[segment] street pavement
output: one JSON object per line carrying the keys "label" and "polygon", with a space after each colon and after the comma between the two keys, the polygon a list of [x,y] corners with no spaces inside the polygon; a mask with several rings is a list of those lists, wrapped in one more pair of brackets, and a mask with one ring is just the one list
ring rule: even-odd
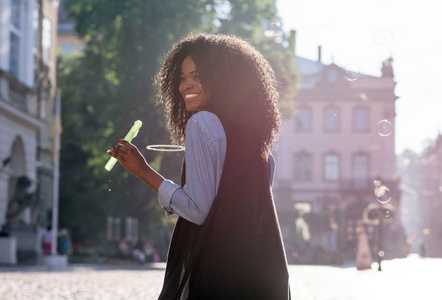
{"label": "street pavement", "polygon": [[[359,271],[351,264],[340,266],[289,265],[291,291],[293,300],[402,300],[414,299],[437,300],[442,299],[442,259],[427,258],[422,259],[414,254],[405,259],[386,260],[382,262],[382,272],[377,271],[377,263],[373,263],[371,270]],[[34,300],[51,299],[110,299],[157,299],[162,285],[165,266],[164,262],[145,266],[135,265],[104,265],[72,264],[65,268],[51,268],[47,266],[0,266],[0,299]]]}

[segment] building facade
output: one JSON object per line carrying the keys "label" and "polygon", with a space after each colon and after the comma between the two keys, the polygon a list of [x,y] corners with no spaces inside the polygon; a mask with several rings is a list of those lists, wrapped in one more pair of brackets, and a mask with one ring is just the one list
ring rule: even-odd
{"label": "building facade", "polygon": [[56,89],[56,37],[58,1],[42,0],[0,0],[0,43],[1,47],[0,56],[0,224],[4,235],[9,235],[17,237],[17,253],[19,259],[36,258],[41,254],[38,225],[50,225],[53,187],[53,153],[52,132],[54,101]]}
{"label": "building facade", "polygon": [[418,171],[419,177],[420,188],[418,192],[418,196],[420,209],[420,230],[417,234],[417,241],[420,247],[419,251],[422,256],[438,257],[442,257],[442,221],[441,217],[442,213],[442,137],[440,134],[434,143],[426,149],[420,162]]}
{"label": "building facade", "polygon": [[[400,195],[396,170],[396,161],[394,145],[395,131],[395,102],[397,98],[394,93],[395,84],[391,59],[386,60],[382,66],[382,75],[378,77],[365,75],[356,70],[347,70],[335,64],[326,65],[321,62],[319,49],[319,58],[317,62],[296,56],[296,69],[300,77],[300,89],[293,103],[296,113],[292,116],[285,116],[282,121],[283,131],[274,152],[277,163],[274,192],[289,262],[320,262],[325,263],[338,262],[345,258],[354,258],[357,245],[358,231],[365,225],[373,246],[373,251],[377,251],[375,241],[380,227],[364,223],[363,214],[369,204],[388,202],[391,211],[400,207]],[[401,231],[400,216],[391,213],[383,221],[390,223],[384,237],[394,231]],[[383,249],[387,257],[399,255],[393,249],[396,245],[384,243]]]}
{"label": "building facade", "polygon": [[69,17],[67,12],[64,7],[65,0],[59,0],[58,17],[57,40],[57,46],[61,51],[64,56],[68,56],[73,53],[81,51],[84,49],[84,44],[78,36],[75,30],[75,24],[74,20]]}

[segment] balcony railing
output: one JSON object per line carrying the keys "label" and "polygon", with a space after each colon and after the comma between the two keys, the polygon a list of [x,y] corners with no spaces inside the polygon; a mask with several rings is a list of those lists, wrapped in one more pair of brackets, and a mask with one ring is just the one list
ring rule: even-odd
{"label": "balcony railing", "polygon": [[[339,185],[341,190],[352,190],[369,191],[367,190],[373,191],[375,188],[375,180],[377,180],[373,178],[371,179],[367,178],[363,179],[355,178],[345,178],[347,179],[342,179],[339,181]],[[397,181],[391,180],[386,181],[381,179],[381,184],[388,188],[390,190],[395,190],[398,188],[398,184],[399,184]]]}

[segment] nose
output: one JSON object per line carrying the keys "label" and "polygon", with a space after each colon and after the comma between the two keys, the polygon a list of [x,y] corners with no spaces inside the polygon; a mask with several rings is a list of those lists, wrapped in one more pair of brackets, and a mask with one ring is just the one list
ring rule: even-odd
{"label": "nose", "polygon": [[185,80],[181,82],[181,86],[183,90],[187,90],[193,88],[195,84],[195,80],[190,75],[189,77],[185,79]]}
{"label": "nose", "polygon": [[183,83],[183,89],[186,90],[192,88],[194,86],[194,82],[193,78],[190,78],[186,79]]}

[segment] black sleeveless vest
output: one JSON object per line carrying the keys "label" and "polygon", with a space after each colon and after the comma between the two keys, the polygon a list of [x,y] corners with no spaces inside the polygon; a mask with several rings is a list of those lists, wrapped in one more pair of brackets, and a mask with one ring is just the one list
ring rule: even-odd
{"label": "black sleeveless vest", "polygon": [[[290,293],[286,258],[270,185],[268,159],[263,159],[259,150],[250,148],[235,128],[226,127],[226,122],[222,122],[227,138],[227,148],[223,171],[217,195],[203,225],[197,225],[180,217],[176,223],[170,245],[163,289],[158,299],[162,300],[191,299],[215,300],[220,299],[254,299],[285,300],[290,298]],[[183,166],[182,186],[185,180],[185,166]]]}

